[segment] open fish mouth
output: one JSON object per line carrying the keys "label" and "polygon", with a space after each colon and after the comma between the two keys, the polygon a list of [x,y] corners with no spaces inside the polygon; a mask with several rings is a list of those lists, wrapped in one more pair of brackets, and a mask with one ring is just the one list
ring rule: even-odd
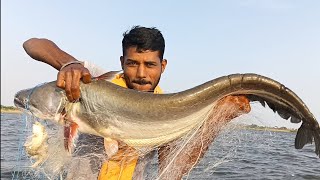
{"label": "open fish mouth", "polygon": [[14,105],[18,108],[22,110],[25,110],[26,106],[25,108],[25,103],[21,102],[21,100],[17,97],[15,97],[14,100]]}

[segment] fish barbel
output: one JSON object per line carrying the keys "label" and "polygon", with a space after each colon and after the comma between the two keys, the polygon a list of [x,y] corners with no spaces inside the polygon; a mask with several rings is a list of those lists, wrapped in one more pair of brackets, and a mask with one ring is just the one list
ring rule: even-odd
{"label": "fish barbel", "polygon": [[133,147],[155,147],[165,143],[169,142],[182,136],[192,129],[202,124],[208,117],[217,101],[229,95],[244,95],[251,101],[259,101],[264,107],[266,103],[273,111],[278,113],[284,119],[290,119],[292,123],[298,123],[302,121],[302,125],[298,130],[295,141],[295,148],[300,149],[307,143],[315,143],[315,152],[320,158],[320,131],[319,124],[316,119],[301,99],[292,91],[277,81],[261,75],[260,74],[234,74],[220,77],[190,89],[178,93],[162,94],[156,94],[138,91],[121,87],[105,80],[93,80],[90,84],[80,84],[81,96],[80,101],[72,103],[68,102],[64,90],[57,87],[55,82],[51,82],[31,89],[19,91],[15,96],[14,102],[17,107],[25,109],[25,106],[34,115],[43,119],[60,120],[59,116],[64,109],[68,115],[79,127],[79,131],[121,141]]}

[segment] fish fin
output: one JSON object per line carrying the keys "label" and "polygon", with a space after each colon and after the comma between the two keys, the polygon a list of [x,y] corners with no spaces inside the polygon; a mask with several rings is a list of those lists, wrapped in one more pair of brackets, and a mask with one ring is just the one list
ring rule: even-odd
{"label": "fish fin", "polygon": [[115,78],[116,74],[117,75],[122,71],[111,71],[109,72],[108,72],[99,76],[94,79],[98,80],[102,80],[101,79],[108,81],[110,81]]}
{"label": "fish fin", "polygon": [[286,120],[287,120],[291,117],[289,113],[287,111],[280,109],[281,110],[277,110],[277,112],[281,118],[285,119]]}
{"label": "fish fin", "polygon": [[269,100],[259,96],[257,95],[249,94],[245,96],[252,102],[258,101],[264,108],[266,103],[275,114],[277,112],[282,119],[288,120],[290,117],[290,121],[293,123],[300,123],[302,120],[301,116],[289,108],[282,105],[280,104],[282,103],[277,103],[269,101]]}
{"label": "fish fin", "polygon": [[320,128],[318,128],[318,129],[314,131],[314,135],[315,147],[315,152],[319,157],[320,159]]}
{"label": "fish fin", "polygon": [[[298,113],[292,109],[290,109],[290,106],[286,106],[286,104],[280,100],[277,102],[261,96],[252,94],[245,95],[251,102],[255,101],[259,101],[264,107],[264,101],[269,107],[269,108],[273,110],[273,112],[277,112],[281,118],[288,120],[290,117],[290,122],[295,123],[300,123],[304,119],[301,114]],[[307,144],[311,144],[315,141],[315,152],[320,158],[320,131],[319,124],[315,127],[310,124],[303,122],[301,126],[298,130],[295,140],[295,148],[297,149],[301,149]]]}
{"label": "fish fin", "polygon": [[298,118],[294,116],[291,116],[290,122],[291,121],[293,123],[300,123],[301,122],[301,118]]}
{"label": "fish fin", "polygon": [[272,109],[275,114],[277,108],[276,105],[270,102],[266,101],[266,102],[270,109]]}
{"label": "fish fin", "polygon": [[252,102],[258,101],[264,108],[266,104],[264,99],[263,99],[259,97],[254,95],[248,94],[249,95],[244,95]]}
{"label": "fish fin", "polygon": [[312,144],[313,140],[315,144],[315,152],[319,157],[320,159],[320,128],[314,129],[308,128],[309,126],[303,123],[299,129],[298,130],[295,140],[295,148],[297,149],[301,149],[303,148],[305,144]]}
{"label": "fish fin", "polygon": [[78,129],[78,125],[76,123],[72,122],[67,122],[69,123],[65,124],[64,129],[64,146],[66,150],[70,153],[72,153],[72,146],[73,148],[75,138],[77,134]]}
{"label": "fish fin", "polygon": [[312,143],[312,137],[313,137],[311,129],[306,128],[303,124],[302,124],[300,128],[298,129],[297,134],[295,140],[295,148],[297,149],[301,149],[303,148],[305,144]]}
{"label": "fish fin", "polygon": [[105,151],[108,157],[109,158],[116,154],[117,153],[119,148],[119,144],[118,141],[114,140],[110,138],[104,138],[104,143]]}

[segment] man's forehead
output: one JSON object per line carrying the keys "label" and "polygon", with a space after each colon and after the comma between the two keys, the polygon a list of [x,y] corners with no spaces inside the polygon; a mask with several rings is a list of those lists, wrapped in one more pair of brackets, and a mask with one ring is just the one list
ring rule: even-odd
{"label": "man's forehead", "polygon": [[130,47],[125,50],[126,54],[137,53],[141,54],[146,53],[159,53],[159,51],[156,51],[148,49],[137,49],[137,47]]}
{"label": "man's forehead", "polygon": [[145,58],[125,58],[125,61],[128,62],[134,61],[132,62],[138,62],[143,63],[141,62],[146,63],[155,63],[162,62],[158,59],[160,58],[153,59]]}
{"label": "man's forehead", "polygon": [[159,56],[159,52],[157,51],[153,51],[149,50],[141,51],[141,52],[134,50],[129,50],[129,48],[126,52],[126,54],[124,56],[125,60],[142,61],[140,60],[149,61],[155,62],[156,61],[161,61]]}

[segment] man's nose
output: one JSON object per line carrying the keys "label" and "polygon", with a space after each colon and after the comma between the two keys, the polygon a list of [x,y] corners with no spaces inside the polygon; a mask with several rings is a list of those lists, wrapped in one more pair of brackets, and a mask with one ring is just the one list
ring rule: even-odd
{"label": "man's nose", "polygon": [[141,78],[145,78],[146,76],[146,69],[143,65],[139,65],[139,66],[137,70],[137,77]]}

